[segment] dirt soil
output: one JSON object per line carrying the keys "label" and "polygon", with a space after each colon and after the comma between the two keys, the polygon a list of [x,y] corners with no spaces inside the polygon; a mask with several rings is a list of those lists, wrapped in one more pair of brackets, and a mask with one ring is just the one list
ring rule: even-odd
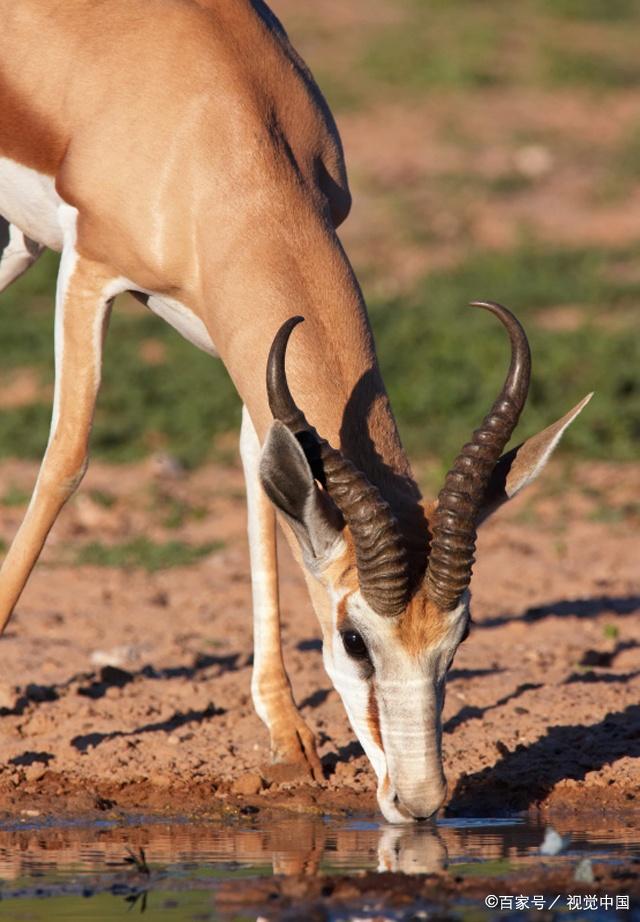
{"label": "dirt soil", "polygon": [[[222,812],[248,805],[282,806],[299,811],[375,810],[375,778],[322,666],[319,630],[295,563],[282,546],[282,575],[286,659],[301,712],[316,734],[327,777],[322,786],[268,763],[268,735],[253,710],[250,694],[252,648],[249,575],[242,479],[238,464],[209,466],[189,475],[157,458],[155,462],[128,467],[92,466],[80,493],[65,510],[0,645],[0,810],[6,814],[66,813],[117,808],[150,812]],[[589,464],[569,466],[561,460],[527,493],[485,526],[480,538],[473,592],[474,629],[459,651],[450,674],[445,712],[444,753],[450,793],[447,810],[455,814],[493,814],[512,810],[589,811],[640,809],[640,580],[638,571],[640,466]],[[73,564],[84,544],[120,545],[138,536],[160,543],[175,540],[199,544],[219,540],[223,546],[195,565],[154,572]],[[19,497],[32,484],[36,468],[24,462],[3,462],[0,483]],[[0,507],[0,535],[8,542],[25,508],[18,502]]]}

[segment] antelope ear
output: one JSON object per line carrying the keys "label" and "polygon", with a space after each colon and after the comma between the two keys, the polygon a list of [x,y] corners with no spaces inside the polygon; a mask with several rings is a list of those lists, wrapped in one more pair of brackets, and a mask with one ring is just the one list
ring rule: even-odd
{"label": "antelope ear", "polygon": [[488,485],[478,522],[479,525],[496,510],[536,478],[546,463],[559,442],[564,432],[589,402],[593,394],[589,394],[562,418],[502,456],[496,464]]}
{"label": "antelope ear", "polygon": [[318,567],[327,559],[341,538],[341,529],[343,525],[340,514],[330,498],[317,485],[303,450],[297,439],[282,422],[274,421],[267,435],[262,452],[259,469],[261,483],[267,495],[278,510],[282,512],[296,534],[306,561],[312,566]]}

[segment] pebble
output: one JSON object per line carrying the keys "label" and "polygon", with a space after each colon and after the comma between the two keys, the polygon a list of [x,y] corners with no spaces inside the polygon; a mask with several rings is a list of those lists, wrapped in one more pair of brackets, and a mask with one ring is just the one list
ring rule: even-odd
{"label": "pebble", "polygon": [[0,682],[0,709],[5,708],[9,710],[13,709],[15,705],[16,695],[14,686],[4,682]]}
{"label": "pebble", "polygon": [[46,764],[40,763],[34,763],[24,768],[25,777],[27,781],[38,781],[43,777],[47,770]]}
{"label": "pebble", "polygon": [[246,772],[235,779],[231,787],[232,793],[237,795],[246,796],[258,794],[261,790],[263,785],[263,781],[260,775],[256,772]]}
{"label": "pebble", "polygon": [[280,785],[294,783],[311,780],[311,773],[307,765],[303,763],[298,764],[282,763],[268,763],[261,767],[262,774],[267,784],[271,784]]}
{"label": "pebble", "polygon": [[531,179],[537,179],[547,174],[553,168],[553,157],[549,149],[541,145],[532,144],[524,146],[517,150],[514,156],[514,164],[517,170],[523,175]]}
{"label": "pebble", "polygon": [[589,858],[583,858],[576,866],[574,874],[574,879],[576,882],[589,883],[594,883],[594,876],[592,863]]}
{"label": "pebble", "polygon": [[558,854],[566,848],[570,841],[570,837],[562,837],[552,826],[546,828],[544,839],[539,850],[541,855],[554,856]]}
{"label": "pebble", "polygon": [[98,666],[104,666],[121,667],[126,663],[134,660],[139,652],[139,648],[132,645],[120,645],[107,650],[97,649],[91,652],[89,659],[92,664]]}

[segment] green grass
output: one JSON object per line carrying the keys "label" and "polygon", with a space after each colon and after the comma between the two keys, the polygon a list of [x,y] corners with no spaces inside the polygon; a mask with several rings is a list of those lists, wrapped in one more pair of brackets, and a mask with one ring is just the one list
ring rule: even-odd
{"label": "green grass", "polygon": [[332,111],[336,113],[352,112],[361,108],[365,101],[366,95],[348,79],[348,75],[340,72],[336,73],[332,68],[314,67],[314,79],[321,90]]}
{"label": "green grass", "polygon": [[156,485],[153,485],[150,491],[150,499],[149,503],[150,509],[154,511],[163,526],[169,529],[177,529],[190,520],[201,521],[206,517],[208,510],[204,505],[195,505],[181,498],[172,495]]}
{"label": "green grass", "polygon": [[174,540],[163,543],[156,543],[145,537],[139,537],[123,543],[112,545],[106,545],[99,542],[93,542],[82,547],[78,550],[75,562],[79,564],[130,569],[143,569],[150,572],[193,564],[223,547],[224,543],[219,541],[193,545]]}
{"label": "green grass", "polygon": [[29,502],[31,494],[13,484],[11,484],[0,499],[0,504],[5,507],[20,507],[25,505]]}
{"label": "green grass", "polygon": [[636,122],[626,134],[612,162],[612,172],[614,180],[620,183],[622,187],[628,189],[628,183],[620,181],[627,180],[633,182],[640,182],[640,122]]}
{"label": "green grass", "polygon": [[113,493],[98,489],[91,489],[88,495],[92,501],[103,508],[108,509],[113,507],[117,503],[117,498]]}
{"label": "green grass", "polygon": [[[511,253],[476,253],[456,268],[433,273],[407,297],[370,306],[384,376],[407,446],[414,452],[450,458],[480,422],[497,393],[508,364],[508,347],[503,328],[488,313],[465,306],[472,299],[485,298],[499,300],[517,312],[530,334],[533,356],[533,381],[520,433],[531,433],[546,426],[591,390],[597,391],[593,402],[566,436],[566,446],[584,456],[614,459],[636,459],[640,432],[640,383],[636,371],[640,364],[640,340],[637,323],[632,328],[608,329],[596,321],[626,310],[640,299],[640,284],[624,280],[622,268],[634,260],[635,254],[586,250],[558,251],[526,245]],[[536,326],[535,317],[546,308],[564,305],[583,305],[585,325],[572,331],[550,331]]]}
{"label": "green grass", "polygon": [[365,46],[357,66],[364,79],[391,88],[400,88],[405,92],[422,92],[445,88],[466,89],[499,85],[505,82],[507,76],[496,52],[501,43],[504,32],[500,18],[490,6],[477,5],[473,8],[463,3],[457,8],[439,2],[425,4],[419,0],[408,0],[397,5],[404,14],[399,23],[390,27],[381,28]]}
{"label": "green grass", "polygon": [[494,37],[490,28],[479,28],[476,21],[468,25],[460,24],[454,38],[458,53],[452,54],[450,37],[435,30],[401,28],[383,33],[373,41],[364,53],[361,65],[366,76],[388,86],[418,91],[436,88],[466,88],[494,86],[504,82],[504,77],[494,57]]}
{"label": "green grass", "polygon": [[[477,90],[508,87],[563,86],[602,91],[638,86],[640,75],[634,29],[640,25],[640,3],[635,0],[522,0],[517,4],[504,0],[488,3],[466,0],[453,4],[444,0],[395,0],[390,21],[364,25],[357,41],[351,41],[351,62],[340,58],[337,71],[325,68],[317,73],[320,87],[325,79],[328,100],[339,108],[367,107],[381,89],[401,99],[452,90],[467,93]],[[331,54],[331,35],[324,37],[325,54],[318,54],[319,61]]]}
{"label": "green grass", "polygon": [[[403,298],[373,302],[370,310],[385,379],[404,439],[413,454],[429,454],[448,461],[484,415],[499,388],[508,360],[506,339],[500,325],[486,313],[465,306],[471,299],[497,299],[518,312],[530,335],[534,359],[533,384],[521,432],[530,433],[550,423],[592,389],[597,392],[593,402],[567,435],[566,446],[582,456],[623,460],[636,458],[640,429],[640,340],[636,310],[640,297],[640,278],[633,270],[639,261],[639,250],[556,249],[525,242],[511,252],[472,252],[454,268],[433,272]],[[118,312],[117,304],[106,348],[106,368],[92,440],[92,454],[113,461],[135,460],[161,447],[191,467],[214,455],[215,436],[239,426],[239,400],[221,363],[196,350],[160,320],[143,312]],[[53,267],[52,261],[0,297],[0,331],[5,367],[33,365],[46,381],[52,380],[52,294],[44,299]],[[0,412],[0,455],[40,458],[46,445],[51,407],[36,404]],[[546,309],[566,305],[581,307],[584,325],[570,331],[543,330],[535,321]],[[166,363],[147,366],[138,353],[141,342],[150,335],[166,344]],[[166,503],[158,511],[171,528],[200,514],[178,503]]]}
{"label": "green grass", "polygon": [[640,3],[636,0],[539,0],[538,7],[544,12],[556,17],[583,21],[625,23],[640,19]]}
{"label": "green grass", "polygon": [[614,524],[629,523],[640,518],[640,502],[628,502],[621,505],[602,502],[595,507],[588,516],[590,520],[607,524]]}
{"label": "green grass", "polygon": [[466,877],[484,877],[503,876],[511,872],[515,869],[514,865],[506,858],[500,858],[483,861],[471,862],[457,862],[451,865],[457,876]]}
{"label": "green grass", "polygon": [[[161,887],[156,890],[152,885],[143,902],[143,890],[136,892],[136,881],[134,876],[129,887],[121,885],[123,893],[116,895],[98,892],[92,894],[92,884],[90,876],[85,888],[87,893],[82,895],[35,897],[28,895],[16,899],[8,898],[0,903],[0,922],[15,922],[19,919],[35,922],[68,922],[72,920],[94,919],[98,922],[118,922],[139,917],[146,905],[146,913],[143,918],[160,919],[164,922],[182,922],[186,919],[217,919],[221,917],[212,909],[211,888],[198,889],[198,879],[194,881],[192,889],[180,888],[174,891]],[[255,869],[241,869],[242,873],[224,868],[217,869],[206,876],[225,878],[241,878],[245,876],[267,876],[272,870],[259,867]],[[256,916],[245,915],[241,910],[233,915],[233,922],[247,922]],[[23,878],[25,889],[29,895],[35,888],[32,878]],[[17,888],[17,881],[11,881],[12,888]],[[47,885],[40,880],[42,887]],[[199,869],[198,874],[204,876]]]}
{"label": "green grass", "polygon": [[[103,382],[92,438],[92,453],[110,461],[128,461],[143,457],[153,450],[169,451],[188,467],[196,465],[212,454],[215,437],[238,426],[240,418],[240,402],[222,363],[201,352],[185,341],[165,323],[141,306],[123,312],[116,302],[106,343]],[[2,370],[30,365],[40,372],[43,382],[53,380],[53,296],[57,259],[47,253],[23,278],[0,296],[0,342],[3,348]],[[41,457],[47,442],[51,411],[48,403],[37,403],[0,411],[0,456]],[[158,365],[145,364],[139,353],[141,342],[150,336],[162,342],[166,349],[166,361]]]}
{"label": "green grass", "polygon": [[637,88],[640,84],[640,62],[636,56],[621,55],[617,57],[610,53],[586,51],[558,46],[547,48],[545,65],[548,80],[552,85],[597,89],[610,89]]}
{"label": "green grass", "polygon": [[522,173],[516,170],[508,170],[487,181],[487,187],[492,194],[498,197],[510,197],[529,190],[534,186],[535,182],[533,178]]}

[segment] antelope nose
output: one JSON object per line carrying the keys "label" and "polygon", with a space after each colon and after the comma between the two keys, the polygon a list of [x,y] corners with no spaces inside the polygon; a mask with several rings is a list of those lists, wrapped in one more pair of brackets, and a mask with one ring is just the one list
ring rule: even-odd
{"label": "antelope nose", "polygon": [[401,808],[415,820],[421,822],[428,820],[435,814],[442,805],[445,799],[447,789],[446,782],[434,789],[432,787],[429,791],[405,793],[401,792],[396,793],[395,801],[397,806]]}

